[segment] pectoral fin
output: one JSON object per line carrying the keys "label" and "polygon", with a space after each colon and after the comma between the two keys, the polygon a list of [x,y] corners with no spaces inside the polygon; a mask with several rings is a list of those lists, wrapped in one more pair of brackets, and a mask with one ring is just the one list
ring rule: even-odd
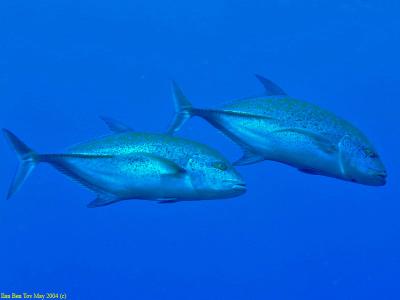
{"label": "pectoral fin", "polygon": [[234,166],[239,166],[253,164],[264,160],[266,159],[262,156],[254,153],[247,149],[245,149],[244,152],[243,156],[240,159],[233,163]]}
{"label": "pectoral fin", "polygon": [[180,177],[181,175],[186,174],[186,170],[173,161],[156,155],[144,153],[139,154],[154,160],[156,160],[159,164],[161,168],[161,175],[166,176],[176,176]]}
{"label": "pectoral fin", "polygon": [[329,139],[323,136],[307,130],[306,129],[296,128],[284,128],[286,129],[281,129],[273,131],[272,133],[289,132],[295,133],[298,134],[303,135],[313,140],[318,147],[323,151],[327,153],[332,153],[338,150],[338,148],[336,144],[331,142]]}

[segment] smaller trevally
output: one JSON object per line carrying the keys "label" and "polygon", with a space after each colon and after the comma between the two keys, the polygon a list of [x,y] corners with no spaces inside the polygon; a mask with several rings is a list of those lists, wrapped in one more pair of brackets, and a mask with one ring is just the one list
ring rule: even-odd
{"label": "smaller trevally", "polygon": [[257,77],[265,87],[266,92],[264,96],[248,98],[233,101],[218,109],[198,109],[193,107],[176,83],[172,83],[176,110],[175,120],[170,129],[170,133],[177,132],[187,120],[193,116],[199,116],[221,131],[244,149],[244,156],[234,164],[243,165],[250,164],[265,160],[277,161],[297,168],[302,172],[333,177],[366,185],[380,186],[385,184],[387,175],[385,168],[378,154],[373,146],[362,132],[351,124],[330,112],[310,103],[298,100],[289,96],[278,86],[269,80],[258,75]]}
{"label": "smaller trevally", "polygon": [[162,203],[171,203],[187,200],[202,200],[228,198],[242,195],[246,190],[245,183],[239,174],[225,158],[215,150],[205,145],[184,139],[169,136],[164,134],[136,133],[123,124],[109,119],[104,119],[115,134],[103,137],[71,147],[63,154],[39,154],[33,151],[12,133],[4,128],[3,133],[20,158],[21,162],[8,193],[8,199],[15,193],[38,163],[48,163],[64,174],[97,194],[97,198],[87,206],[95,207],[108,205],[123,200],[133,199],[156,200]]}

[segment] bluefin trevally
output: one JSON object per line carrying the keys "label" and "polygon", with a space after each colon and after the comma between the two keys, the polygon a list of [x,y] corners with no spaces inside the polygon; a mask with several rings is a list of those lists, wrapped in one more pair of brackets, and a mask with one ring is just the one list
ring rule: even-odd
{"label": "bluefin trevally", "polygon": [[264,96],[247,98],[233,101],[217,109],[202,109],[194,108],[174,81],[172,86],[176,110],[175,118],[169,132],[173,133],[179,130],[185,122],[193,116],[199,116],[221,131],[244,149],[244,156],[233,165],[243,165],[250,164],[265,160],[277,161],[297,168],[302,172],[333,177],[366,185],[380,186],[385,184],[387,175],[385,168],[375,148],[363,133],[349,122],[313,104],[290,97],[278,86],[271,81],[259,75],[255,75],[265,87],[266,92]]}
{"label": "bluefin trevally", "polygon": [[181,138],[173,137],[165,134],[147,133],[136,133],[123,124],[108,118],[104,119],[114,134],[94,139],[71,147],[62,154],[39,154],[33,151],[10,131],[3,128],[4,134],[19,157],[21,162],[8,193],[8,199],[16,192],[38,163],[48,163],[64,174],[97,194],[97,198],[87,206],[95,207],[108,205],[123,200],[133,199],[156,200],[162,203],[170,203],[187,200],[201,200],[231,198],[243,194],[246,190],[246,186],[241,176],[227,160],[217,151],[203,144]]}

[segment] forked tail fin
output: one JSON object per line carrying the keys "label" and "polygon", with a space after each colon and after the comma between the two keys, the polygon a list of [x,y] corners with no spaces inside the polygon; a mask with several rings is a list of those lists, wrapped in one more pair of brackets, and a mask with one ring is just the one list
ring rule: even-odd
{"label": "forked tail fin", "polygon": [[32,171],[38,162],[36,153],[32,150],[17,137],[13,133],[6,129],[2,129],[5,137],[11,146],[15,151],[17,155],[20,160],[20,164],[15,174],[7,195],[7,199],[11,198],[19,189],[25,181]]}
{"label": "forked tail fin", "polygon": [[183,93],[181,89],[175,81],[172,81],[172,88],[173,96],[175,107],[175,116],[173,122],[168,131],[169,134],[173,134],[179,130],[180,130],[184,123],[192,117],[194,111],[192,105],[187,98]]}

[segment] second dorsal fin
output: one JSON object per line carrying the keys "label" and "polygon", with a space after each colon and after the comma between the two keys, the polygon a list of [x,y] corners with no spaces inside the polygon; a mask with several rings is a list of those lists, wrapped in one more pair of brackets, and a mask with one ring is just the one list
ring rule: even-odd
{"label": "second dorsal fin", "polygon": [[101,119],[105,122],[108,127],[112,132],[117,133],[133,132],[134,130],[127,125],[121,122],[111,118],[104,116],[100,116]]}
{"label": "second dorsal fin", "polygon": [[267,96],[275,96],[282,95],[280,96],[287,95],[285,91],[277,85],[270,80],[260,75],[256,74],[255,75],[256,77],[264,87],[265,88],[265,92]]}

